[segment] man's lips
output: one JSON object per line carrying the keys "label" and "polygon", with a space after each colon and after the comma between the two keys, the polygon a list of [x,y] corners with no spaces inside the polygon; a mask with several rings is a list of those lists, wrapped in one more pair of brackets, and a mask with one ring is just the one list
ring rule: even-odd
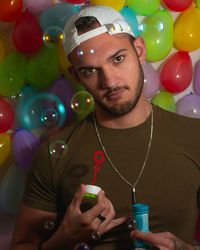
{"label": "man's lips", "polygon": [[106,98],[113,100],[120,98],[123,93],[124,92],[126,88],[124,87],[119,87],[121,88],[117,88],[112,90],[107,91],[105,95]]}

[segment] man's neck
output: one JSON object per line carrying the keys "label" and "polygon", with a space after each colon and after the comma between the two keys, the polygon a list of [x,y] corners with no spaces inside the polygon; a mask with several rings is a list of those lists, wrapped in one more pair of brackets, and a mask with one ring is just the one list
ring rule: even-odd
{"label": "man's neck", "polygon": [[120,116],[116,116],[109,114],[97,106],[96,111],[96,115],[97,121],[101,126],[110,128],[119,129],[123,129],[137,126],[138,125],[143,123],[149,116],[151,112],[151,110],[149,102],[144,98],[140,98],[140,99],[134,109],[128,113],[124,115]]}

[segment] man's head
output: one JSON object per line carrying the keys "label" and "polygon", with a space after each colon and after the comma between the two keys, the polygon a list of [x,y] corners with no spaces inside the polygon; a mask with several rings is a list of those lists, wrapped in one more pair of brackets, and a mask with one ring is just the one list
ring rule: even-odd
{"label": "man's head", "polygon": [[73,66],[73,71],[78,79],[93,96],[97,105],[97,109],[100,109],[104,112],[119,116],[130,112],[135,106],[140,98],[143,86],[143,74],[140,63],[144,62],[145,53],[144,41],[140,38],[135,39],[133,34],[129,26],[120,13],[107,6],[91,6],[82,10],[73,16],[67,23],[65,27],[66,42],[64,43],[64,47],[66,54],[69,58]]}

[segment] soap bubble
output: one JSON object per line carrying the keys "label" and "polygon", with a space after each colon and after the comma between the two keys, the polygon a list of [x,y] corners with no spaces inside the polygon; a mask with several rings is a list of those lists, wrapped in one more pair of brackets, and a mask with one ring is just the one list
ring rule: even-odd
{"label": "soap bubble", "polygon": [[50,48],[54,48],[58,47],[58,44],[64,42],[62,41],[66,38],[65,37],[63,30],[60,27],[56,26],[51,26],[47,28],[44,32],[43,36],[43,40],[45,45]]}
{"label": "soap bubble", "polygon": [[56,125],[58,121],[59,117],[58,113],[55,109],[51,108],[48,108],[44,110],[41,115],[41,121],[48,127],[52,127]]}
{"label": "soap bubble", "polygon": [[56,158],[62,158],[66,155],[68,150],[68,146],[64,141],[60,140],[55,140],[57,141],[52,142],[49,149],[51,155]]}
{"label": "soap bubble", "polygon": [[75,113],[82,115],[86,115],[93,111],[94,107],[94,101],[92,96],[86,91],[78,91],[72,98],[71,103],[71,107]]}
{"label": "soap bubble", "polygon": [[90,250],[89,246],[85,243],[80,243],[76,245],[74,249],[75,250]]}

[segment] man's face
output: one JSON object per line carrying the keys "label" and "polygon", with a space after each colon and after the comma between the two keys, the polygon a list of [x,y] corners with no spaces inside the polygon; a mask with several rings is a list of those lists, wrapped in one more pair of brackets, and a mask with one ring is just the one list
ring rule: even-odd
{"label": "man's face", "polygon": [[74,71],[82,85],[90,92],[94,99],[98,108],[102,109],[104,111],[117,116],[123,115],[129,113],[135,106],[140,98],[143,86],[143,74],[138,57],[135,50],[128,37],[121,35],[117,35],[111,36],[107,34],[102,34],[84,42],[73,51],[70,56]]}

